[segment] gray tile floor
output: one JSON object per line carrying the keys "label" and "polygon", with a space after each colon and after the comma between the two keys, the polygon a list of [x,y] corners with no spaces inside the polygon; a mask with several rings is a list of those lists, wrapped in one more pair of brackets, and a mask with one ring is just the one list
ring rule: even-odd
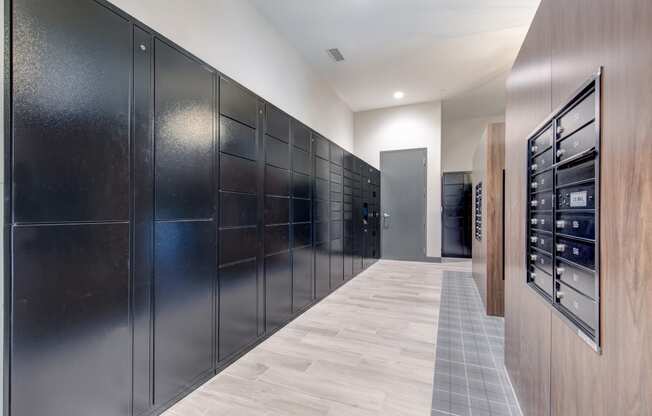
{"label": "gray tile floor", "polygon": [[432,416],[522,416],[506,374],[504,363],[504,319],[487,316],[471,274],[467,272],[445,271],[443,277],[437,340],[432,409]]}

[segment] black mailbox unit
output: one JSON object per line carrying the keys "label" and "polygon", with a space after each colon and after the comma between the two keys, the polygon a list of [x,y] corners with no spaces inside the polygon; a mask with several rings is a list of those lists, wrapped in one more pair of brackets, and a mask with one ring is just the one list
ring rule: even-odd
{"label": "black mailbox unit", "polygon": [[577,91],[570,100],[554,113],[528,139],[527,224],[527,283],[545,297],[562,316],[578,330],[578,335],[599,352],[600,342],[599,211],[600,100],[600,71]]}
{"label": "black mailbox unit", "polygon": [[475,238],[478,242],[482,240],[482,201],[483,195],[482,188],[482,181],[475,185]]}

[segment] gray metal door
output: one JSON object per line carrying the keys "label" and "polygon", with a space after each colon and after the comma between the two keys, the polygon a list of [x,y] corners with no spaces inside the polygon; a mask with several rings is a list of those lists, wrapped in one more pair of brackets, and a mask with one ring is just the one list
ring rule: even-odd
{"label": "gray metal door", "polygon": [[408,149],[406,150],[380,152],[381,184],[381,240],[382,258],[401,260],[425,260],[426,236],[426,171],[427,149]]}

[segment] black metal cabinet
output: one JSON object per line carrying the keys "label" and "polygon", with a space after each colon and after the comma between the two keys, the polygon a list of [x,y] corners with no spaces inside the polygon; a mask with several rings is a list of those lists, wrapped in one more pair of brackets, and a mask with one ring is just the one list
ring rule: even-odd
{"label": "black metal cabinet", "polygon": [[134,127],[133,145],[134,187],[133,246],[133,286],[132,290],[133,324],[133,415],[143,414],[151,408],[153,401],[152,385],[153,361],[151,350],[153,335],[151,330],[153,297],[153,248],[154,236],[153,215],[154,193],[153,185],[154,181],[153,161],[154,157],[153,132],[153,103],[151,99],[153,95],[153,56],[151,52],[153,48],[153,38],[151,34],[134,26],[134,65],[133,118]]}
{"label": "black metal cabinet", "polygon": [[330,146],[328,141],[324,138],[317,134],[312,135],[314,167],[314,188],[313,197],[314,239],[315,263],[314,267],[315,285],[315,295],[318,300],[329,294],[330,288],[330,215]]}
{"label": "black metal cabinet", "polygon": [[154,379],[155,387],[154,403],[158,406],[166,404],[213,370],[213,292],[216,281],[216,260],[217,194],[213,191],[214,153],[213,149],[215,137],[213,117],[215,101],[215,73],[161,40],[156,40],[154,68],[156,80],[154,124],[155,172],[154,288]]}
{"label": "black metal cabinet", "polygon": [[[36,0],[21,0],[13,4],[13,115],[13,219],[19,223],[36,223],[112,221],[129,219],[129,143],[130,81],[132,52],[131,27],[122,17],[93,2],[65,0],[52,7],[52,3]],[[84,56],[84,60],[62,59],[74,49],[75,55]]]}
{"label": "black metal cabinet", "polygon": [[599,276],[599,161],[600,138],[599,123],[600,99],[600,75],[598,74],[579,89],[572,99],[552,115],[542,128],[528,140],[529,163],[528,208],[528,260],[530,267],[527,281],[540,290],[569,323],[575,326],[583,339],[595,349],[599,350],[600,341],[599,326],[599,301],[600,297]]}
{"label": "black metal cabinet", "polygon": [[[51,415],[60,416],[93,414],[107,416],[126,414],[131,402],[131,392],[130,265],[130,116],[132,53],[132,27],[126,19],[95,3],[63,0],[54,7],[47,1],[22,0],[12,2],[12,51],[10,87],[11,97],[5,117],[11,117],[12,128],[4,138],[11,141],[14,158],[5,160],[11,168],[5,197],[11,201],[11,215],[6,216],[6,226],[13,235],[6,242],[5,261],[11,263],[11,273],[5,274],[10,290],[4,313],[12,319],[5,331],[11,336],[7,375],[9,412],[13,416]],[[72,51],[86,59],[61,59]]]}
{"label": "black metal cabinet", "polygon": [[354,172],[353,171],[353,155],[345,151],[343,158],[343,169],[342,200],[343,230],[343,279],[347,280],[353,277],[353,261],[354,239],[353,197]]}
{"label": "black metal cabinet", "polygon": [[292,121],[292,259],[292,309],[295,314],[306,307],[313,301],[313,281],[312,212],[313,208],[311,191],[312,171],[312,160],[311,155],[312,133],[307,127],[296,121]]}
{"label": "black metal cabinet", "polygon": [[265,278],[265,319],[267,331],[273,330],[281,326],[290,319],[292,312],[292,276],[290,250],[291,233],[290,229],[292,204],[290,197],[290,157],[291,153],[290,138],[290,117],[280,111],[276,107],[266,104],[265,130],[265,199],[264,228],[265,258],[264,262]]}
{"label": "black metal cabinet", "polygon": [[[219,124],[229,128],[220,130],[219,152],[221,161],[220,188],[219,298],[218,307],[219,330],[217,350],[218,361],[225,361],[254,342],[258,337],[259,320],[258,311],[260,290],[262,286],[259,268],[262,246],[262,192],[260,155],[262,155],[260,132],[262,120],[259,116],[263,106],[255,96],[236,84],[224,78],[219,79]],[[234,168],[227,171],[227,165]]]}
{"label": "black metal cabinet", "polygon": [[331,214],[330,237],[330,286],[331,290],[342,284],[344,278],[343,229],[343,213],[342,209],[343,193],[343,170],[342,166],[343,162],[343,152],[341,148],[334,143],[330,143],[330,198],[331,202],[330,207]]}
{"label": "black metal cabinet", "polygon": [[[297,315],[378,258],[379,172],[105,1],[61,0],[55,8],[45,0],[12,0],[10,101],[6,113],[12,124],[6,135],[13,151],[7,158],[9,212],[4,225],[12,232],[5,251],[6,287],[10,289],[7,305],[9,416],[56,415],[135,416],[157,414]],[[570,280],[580,275],[568,268]]]}

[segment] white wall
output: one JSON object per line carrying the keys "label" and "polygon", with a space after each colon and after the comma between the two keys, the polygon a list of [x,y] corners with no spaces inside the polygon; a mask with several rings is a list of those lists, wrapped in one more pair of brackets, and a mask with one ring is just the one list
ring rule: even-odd
{"label": "white wall", "polygon": [[299,54],[253,6],[246,0],[110,0],[117,6],[197,56],[217,69],[349,151],[353,151],[353,114],[346,104],[337,96],[333,89],[318,76]]}
{"label": "white wall", "polygon": [[440,165],[441,151],[441,102],[433,102],[354,113],[354,150],[357,155],[375,167],[380,168],[380,151],[419,148],[426,148],[428,157],[427,166],[427,253],[428,257],[441,257],[441,169]]}
{"label": "white wall", "polygon": [[494,116],[478,117],[458,119],[450,119],[446,117],[446,113],[444,110],[442,121],[442,172],[468,171],[472,171],[473,159],[474,152],[481,140],[484,132],[488,124],[499,122],[504,122],[504,116]]}

